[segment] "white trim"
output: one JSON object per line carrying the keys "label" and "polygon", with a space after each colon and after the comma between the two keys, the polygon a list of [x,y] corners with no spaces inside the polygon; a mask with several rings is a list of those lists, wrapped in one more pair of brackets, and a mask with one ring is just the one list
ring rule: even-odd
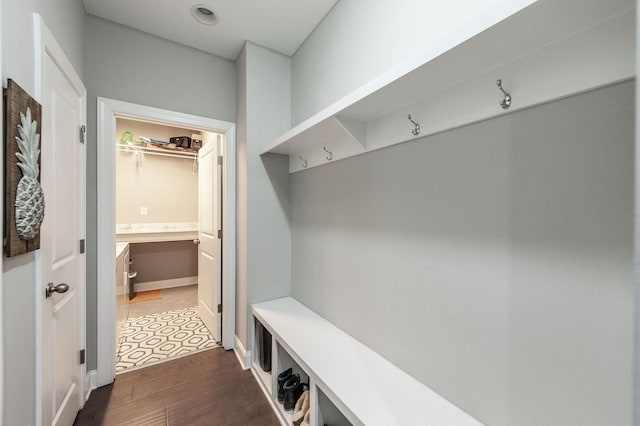
{"label": "white trim", "polygon": [[97,380],[97,372],[96,370],[92,370],[87,373],[85,383],[86,394],[85,395],[85,403],[89,399],[92,391],[96,389],[97,389],[96,378]]}
{"label": "white trim", "polygon": [[236,194],[235,123],[212,119],[104,98],[98,98],[97,161],[100,166],[97,172],[97,204],[98,218],[97,241],[99,242],[97,250],[97,300],[98,358],[97,381],[98,387],[112,383],[115,376],[115,260],[115,177],[115,150],[113,144],[115,137],[115,117],[119,117],[143,120],[177,126],[224,133],[224,150],[223,163],[224,179],[222,219],[226,230],[222,246],[223,253],[222,302],[224,307],[222,315],[223,326],[222,345],[226,350],[234,348],[235,322],[235,230]]}
{"label": "white trim", "polygon": [[115,179],[113,173],[115,166],[115,150],[109,149],[109,145],[105,143],[100,144],[100,139],[115,141],[115,116],[112,110],[98,99],[97,133],[98,137],[97,152],[98,163],[102,166],[97,168],[97,242],[97,297],[97,386],[103,386],[112,382],[115,376],[115,304],[101,301],[115,300],[115,259],[111,259],[115,249],[115,215],[113,207],[113,194],[115,190]]}
{"label": "white trim", "polygon": [[222,217],[223,229],[227,230],[222,239],[222,303],[224,308],[222,315],[222,344],[225,350],[231,350],[234,346],[236,311],[236,185],[236,129],[234,124],[226,131],[224,139],[223,164],[223,178]]}
{"label": "white trim", "polygon": [[[2,289],[4,288],[2,285],[2,273],[0,273],[0,350],[0,371],[4,372],[4,350],[3,346],[4,336],[3,312],[2,307]],[[4,374],[0,374],[0,419],[4,419]],[[0,103],[0,128],[4,128],[4,124],[3,120],[4,116],[4,110],[3,103]],[[2,180],[4,175],[4,155],[3,157],[3,161],[0,161],[0,180]],[[4,221],[0,221],[0,231],[4,236]],[[4,259],[3,245],[0,245],[0,258]],[[0,76],[2,76],[2,55],[0,55]],[[2,42],[1,31],[0,32],[0,46],[2,46]],[[2,197],[2,204],[4,207],[4,191]],[[1,4],[0,7],[0,23],[1,19]]]}
{"label": "white trim", "polygon": [[[635,185],[634,200],[635,208],[634,223],[635,227],[634,238],[634,288],[635,292],[634,299],[634,344],[633,375],[634,373],[632,406],[634,407],[633,412],[633,425],[640,425],[640,169],[638,166],[640,163],[640,86],[636,77],[636,81],[635,103],[636,107],[635,116],[636,120],[635,125]],[[636,25],[636,76],[640,71],[640,26]],[[636,23],[640,18],[640,8],[636,9]]]}
{"label": "white trim", "polygon": [[251,351],[247,351],[244,347],[238,336],[235,336],[234,342],[235,342],[233,350],[236,355],[243,370],[249,370],[251,367]]}
{"label": "white trim", "polygon": [[[44,70],[47,56],[53,61],[81,99],[81,118],[82,124],[86,124],[86,88],[62,49],[39,14],[34,12],[33,16],[34,34],[34,98],[42,104],[43,100],[45,75]],[[42,345],[42,290],[45,286],[43,280],[43,259],[42,250],[38,250],[35,255],[35,290],[36,364],[35,396],[36,400],[36,424],[42,424],[42,351],[37,349]],[[80,263],[80,281],[76,287],[80,306],[79,331],[80,337],[79,348],[86,348],[86,256],[82,256]],[[80,210],[85,213],[80,215],[80,238],[86,238],[86,146],[82,145],[77,148],[83,153],[83,163],[80,171],[83,177],[81,184]],[[86,382],[86,364],[80,367],[79,389],[80,401],[80,408],[84,407],[85,380]]]}
{"label": "white trim", "polygon": [[193,276],[191,277],[184,277],[172,279],[152,281],[142,282],[134,284],[134,288],[136,292],[173,288],[198,284],[198,276]]}

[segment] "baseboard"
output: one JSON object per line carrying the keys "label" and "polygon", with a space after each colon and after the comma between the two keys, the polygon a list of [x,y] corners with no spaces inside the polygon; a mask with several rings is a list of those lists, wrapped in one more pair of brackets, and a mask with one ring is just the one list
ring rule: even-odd
{"label": "baseboard", "polygon": [[91,392],[97,388],[97,370],[92,370],[86,373],[86,380],[85,387],[86,391],[85,402],[90,398]]}
{"label": "baseboard", "polygon": [[235,341],[233,350],[237,357],[243,369],[246,370],[250,369],[251,363],[251,351],[247,351],[242,344],[242,343],[238,337],[239,336],[235,336]]}
{"label": "baseboard", "polygon": [[198,283],[198,279],[197,275],[192,277],[185,277],[173,279],[154,281],[143,282],[134,284],[134,288],[136,292],[164,289],[184,286],[193,285]]}

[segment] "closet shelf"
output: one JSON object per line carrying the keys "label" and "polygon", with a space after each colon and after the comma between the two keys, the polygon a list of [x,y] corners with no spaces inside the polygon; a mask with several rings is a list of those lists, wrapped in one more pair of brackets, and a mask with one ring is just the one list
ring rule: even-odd
{"label": "closet shelf", "polygon": [[[262,148],[261,154],[271,153],[289,155],[289,173],[299,171],[400,143],[427,136],[635,77],[635,2],[631,0],[616,0],[601,2],[538,0],[504,0],[473,21],[464,23],[445,38],[433,42],[410,60],[391,69],[290,130]],[[504,95],[495,84],[499,78],[513,100],[508,110],[501,107]],[[420,133],[414,136],[415,125],[406,119],[409,114],[420,126]]]}
{"label": "closet shelf", "polygon": [[174,150],[170,149],[158,148],[147,146],[136,146],[128,145],[116,144],[116,150],[122,152],[141,153],[169,157],[190,159],[192,160],[198,158],[198,153],[195,151]]}

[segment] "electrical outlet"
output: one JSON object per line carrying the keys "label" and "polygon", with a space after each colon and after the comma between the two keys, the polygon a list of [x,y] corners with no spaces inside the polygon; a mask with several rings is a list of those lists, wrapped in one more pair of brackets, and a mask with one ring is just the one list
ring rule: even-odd
{"label": "electrical outlet", "polygon": [[140,214],[144,216],[146,216],[148,212],[147,209],[147,207],[141,207],[140,210]]}

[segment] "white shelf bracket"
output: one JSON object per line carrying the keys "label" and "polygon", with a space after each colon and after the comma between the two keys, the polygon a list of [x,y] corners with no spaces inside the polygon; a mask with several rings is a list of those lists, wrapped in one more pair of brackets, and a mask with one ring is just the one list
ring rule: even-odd
{"label": "white shelf bracket", "polygon": [[336,116],[335,118],[337,122],[349,135],[352,139],[356,141],[366,150],[367,142],[367,133],[366,122],[361,121],[342,116]]}

